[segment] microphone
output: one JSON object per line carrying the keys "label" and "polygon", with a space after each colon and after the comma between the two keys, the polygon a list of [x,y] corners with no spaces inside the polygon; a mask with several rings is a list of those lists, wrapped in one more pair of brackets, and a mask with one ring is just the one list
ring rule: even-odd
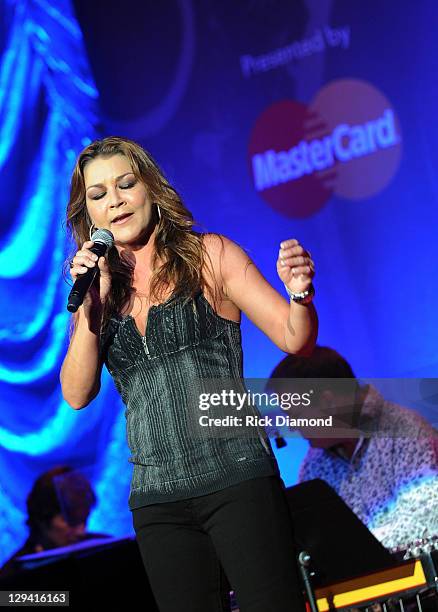
{"label": "microphone", "polygon": [[[92,284],[99,270],[98,265],[98,261],[93,268],[88,268],[86,272],[78,276],[68,297],[67,310],[72,313],[76,312],[79,307],[83,302],[85,296]],[[109,230],[103,229],[98,229],[92,234],[91,239],[94,243],[90,250],[99,257],[106,256],[108,250],[113,246],[114,240],[114,236]]]}

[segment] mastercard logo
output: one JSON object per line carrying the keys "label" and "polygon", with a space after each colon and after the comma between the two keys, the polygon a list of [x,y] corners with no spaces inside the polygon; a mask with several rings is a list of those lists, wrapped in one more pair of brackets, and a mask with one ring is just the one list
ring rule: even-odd
{"label": "mastercard logo", "polygon": [[283,100],[268,107],[258,118],[252,131],[248,148],[248,163],[255,190],[275,210],[288,217],[303,218],[317,213],[334,194],[349,200],[363,200],[380,192],[390,183],[398,168],[401,156],[401,129],[396,113],[385,96],[368,82],[352,79],[343,79],[330,82],[319,91],[309,105],[290,100]]}

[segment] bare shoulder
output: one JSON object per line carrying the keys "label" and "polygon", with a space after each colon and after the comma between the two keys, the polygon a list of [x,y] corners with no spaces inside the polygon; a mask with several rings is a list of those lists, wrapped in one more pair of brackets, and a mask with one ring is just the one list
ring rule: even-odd
{"label": "bare shoulder", "polygon": [[224,286],[221,267],[221,260],[223,257],[223,253],[224,247],[223,238],[220,234],[212,233],[205,233],[201,235],[205,253],[207,255],[204,267],[204,275],[209,284],[214,283],[213,284],[220,289],[222,300],[225,296],[224,291],[223,292]]}
{"label": "bare shoulder", "polygon": [[202,239],[205,249],[211,258],[218,261],[223,253],[225,246],[225,240],[227,240],[223,235],[216,233],[202,233]]}
{"label": "bare shoulder", "polygon": [[240,321],[240,309],[230,298],[227,294],[226,282],[229,254],[235,243],[223,235],[215,233],[206,233],[201,235],[208,261],[205,262],[204,275],[209,284],[213,284],[219,289],[220,297],[219,303],[215,304],[217,312],[223,317],[238,322]]}
{"label": "bare shoulder", "polygon": [[206,249],[212,254],[216,256],[221,256],[232,253],[232,252],[246,254],[242,247],[237,244],[238,243],[222,234],[214,233],[205,233],[201,235]]}
{"label": "bare shoulder", "polygon": [[244,271],[247,267],[253,263],[251,259],[240,245],[231,239],[222,234],[212,233],[207,233],[202,236],[205,249],[211,261],[215,274],[216,278],[220,283],[224,296],[228,298],[226,287],[226,279],[238,269]]}

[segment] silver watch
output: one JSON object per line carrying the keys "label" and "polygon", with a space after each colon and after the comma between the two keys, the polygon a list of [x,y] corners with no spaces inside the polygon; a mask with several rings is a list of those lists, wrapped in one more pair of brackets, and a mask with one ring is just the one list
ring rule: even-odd
{"label": "silver watch", "polygon": [[291,301],[302,304],[306,304],[311,302],[315,294],[315,290],[313,284],[311,284],[308,289],[302,292],[293,292],[285,285],[286,290],[289,296]]}

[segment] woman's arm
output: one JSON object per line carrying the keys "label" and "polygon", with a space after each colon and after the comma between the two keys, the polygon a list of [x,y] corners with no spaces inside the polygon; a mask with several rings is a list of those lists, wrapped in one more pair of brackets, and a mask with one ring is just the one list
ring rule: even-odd
{"label": "woman's arm", "polygon": [[75,326],[67,353],[61,368],[60,379],[63,397],[72,408],[79,409],[86,407],[96,396],[100,389],[100,381],[103,364],[99,357],[99,338],[102,312],[85,312],[82,305],[75,314]]}
{"label": "woman's arm", "polygon": [[[220,281],[224,294],[260,329],[282,350],[288,353],[309,354],[315,345],[318,331],[318,321],[316,311],[312,303],[305,305],[289,302],[270,285],[244,250],[234,242],[224,236],[210,234],[205,237],[205,243]],[[310,285],[313,274],[313,263],[308,266],[310,271],[306,274],[302,265],[294,268],[300,272],[299,276],[293,277],[293,266],[288,265],[291,259],[286,258],[284,267],[279,257],[277,267],[280,277],[294,293],[303,291]],[[283,245],[293,249],[298,246],[297,241],[285,241]],[[294,256],[302,259],[304,255]]]}

